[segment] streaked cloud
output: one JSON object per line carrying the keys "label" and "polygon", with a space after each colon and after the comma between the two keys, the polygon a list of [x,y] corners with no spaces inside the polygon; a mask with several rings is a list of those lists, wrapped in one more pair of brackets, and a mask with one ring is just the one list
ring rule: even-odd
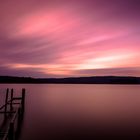
{"label": "streaked cloud", "polygon": [[[101,75],[119,75],[123,74],[136,76],[140,74],[136,70],[140,68],[140,62],[138,61],[140,54],[140,26],[140,20],[139,16],[140,12],[140,4],[138,0],[85,0],[78,1],[72,0],[71,1],[67,0],[40,0],[40,2],[31,0],[27,1],[21,1],[21,3],[17,0],[7,1],[0,2],[0,7],[2,14],[0,14],[0,54],[1,74],[10,75],[12,70],[14,75],[26,76],[26,71],[30,76],[41,77],[57,77],[91,75],[99,75],[98,69]],[[5,68],[5,72],[1,70]]]}

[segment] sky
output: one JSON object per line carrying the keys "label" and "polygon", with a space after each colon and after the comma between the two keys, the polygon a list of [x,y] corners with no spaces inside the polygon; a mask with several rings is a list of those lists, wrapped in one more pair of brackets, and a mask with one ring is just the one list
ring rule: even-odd
{"label": "sky", "polygon": [[105,76],[109,75],[120,76],[140,76],[140,0],[0,0],[0,75],[34,77],[67,77],[90,76]]}

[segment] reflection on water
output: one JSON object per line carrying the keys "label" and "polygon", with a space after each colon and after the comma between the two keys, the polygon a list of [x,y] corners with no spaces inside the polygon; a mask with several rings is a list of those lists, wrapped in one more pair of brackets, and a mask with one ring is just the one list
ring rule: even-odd
{"label": "reflection on water", "polygon": [[18,85],[14,84],[10,85],[5,85],[0,85],[1,93],[1,97],[4,92],[4,89],[8,87],[12,87],[16,89],[17,93],[23,88],[27,89],[26,103],[25,107],[25,111],[20,140],[43,139],[50,139],[55,138],[57,139],[65,137],[66,138],[75,138],[73,137],[82,138],[90,136],[121,136],[119,135],[129,136],[138,135],[140,132],[140,85],[83,85],[59,84],[61,85],[49,84],[51,85],[44,84],[32,85],[34,84],[24,85]]}

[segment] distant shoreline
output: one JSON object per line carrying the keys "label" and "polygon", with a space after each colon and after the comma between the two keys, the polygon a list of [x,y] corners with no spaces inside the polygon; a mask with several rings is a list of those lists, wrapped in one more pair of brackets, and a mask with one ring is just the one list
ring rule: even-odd
{"label": "distant shoreline", "polygon": [[5,76],[0,76],[0,84],[140,84],[140,77],[123,76],[100,76],[84,77],[77,77],[61,78],[37,78],[25,77],[21,77]]}

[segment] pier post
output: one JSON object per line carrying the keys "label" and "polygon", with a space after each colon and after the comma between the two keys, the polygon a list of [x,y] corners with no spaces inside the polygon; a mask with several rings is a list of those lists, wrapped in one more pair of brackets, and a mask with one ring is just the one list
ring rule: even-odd
{"label": "pier post", "polygon": [[25,100],[25,88],[23,88],[22,91],[22,98],[21,102],[22,114],[24,112]]}
{"label": "pier post", "polygon": [[5,114],[6,116],[7,108],[7,104],[8,98],[9,90],[8,87],[6,91],[5,104]]}
{"label": "pier post", "polygon": [[14,140],[14,123],[12,122],[10,122],[9,131],[9,137],[8,135],[9,140]]}
{"label": "pier post", "polygon": [[13,89],[11,89],[11,96],[10,107],[10,111],[14,110],[13,109],[12,102],[13,104]]}
{"label": "pier post", "polygon": [[21,115],[22,111],[21,113],[21,107],[19,107],[18,110],[18,126],[21,120]]}

